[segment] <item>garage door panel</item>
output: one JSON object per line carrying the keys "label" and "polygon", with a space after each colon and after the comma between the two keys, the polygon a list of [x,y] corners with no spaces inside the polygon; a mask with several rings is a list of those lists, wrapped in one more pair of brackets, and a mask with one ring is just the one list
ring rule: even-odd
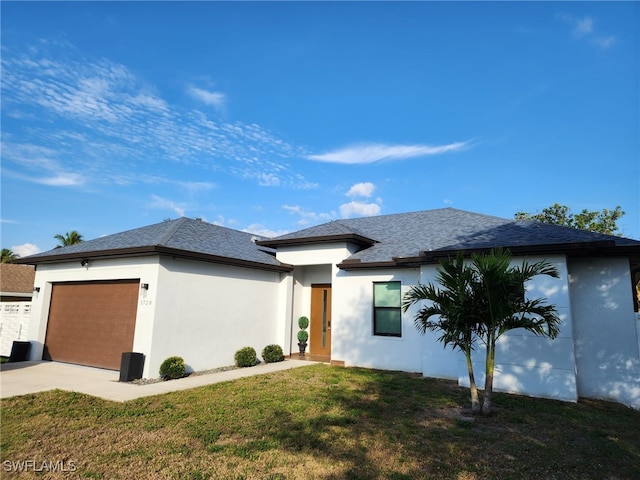
{"label": "garage door panel", "polygon": [[139,289],[139,281],[125,281],[74,283],[62,283],[53,285],[47,332],[45,343],[47,356],[52,360],[118,370],[120,366],[121,352],[132,351]]}

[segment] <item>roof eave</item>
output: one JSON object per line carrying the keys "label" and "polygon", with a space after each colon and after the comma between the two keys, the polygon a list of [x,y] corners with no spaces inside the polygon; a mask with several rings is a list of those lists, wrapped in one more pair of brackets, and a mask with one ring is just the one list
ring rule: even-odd
{"label": "roof eave", "polygon": [[353,243],[363,247],[369,247],[375,244],[375,240],[356,234],[351,233],[349,234],[343,234],[320,236],[285,239],[259,240],[255,242],[257,245],[269,247],[273,248],[304,245],[343,242]]}
{"label": "roof eave", "polygon": [[162,255],[226,265],[237,266],[256,269],[279,272],[289,272],[293,270],[293,266],[282,263],[275,265],[252,261],[197,252],[189,251],[158,245],[153,246],[133,247],[118,249],[104,250],[100,250],[88,252],[79,252],[64,254],[55,254],[33,258],[34,257],[27,257],[20,259],[19,263],[33,265],[57,263],[78,260],[91,260],[138,257],[145,256]]}
{"label": "roof eave", "polygon": [[[615,245],[615,240],[606,240],[602,241],[566,243],[562,244],[543,244],[535,245],[502,247],[517,256],[530,255],[547,255],[558,254],[576,257],[598,256],[602,257],[611,256],[640,256],[640,245]],[[352,270],[402,268],[414,268],[424,264],[435,264],[446,258],[455,256],[458,252],[462,251],[464,256],[468,257],[474,254],[486,254],[499,246],[492,247],[465,249],[446,249],[431,251],[422,251],[419,256],[407,257],[393,257],[391,261],[363,262],[359,260],[345,260],[336,266],[343,270]]]}

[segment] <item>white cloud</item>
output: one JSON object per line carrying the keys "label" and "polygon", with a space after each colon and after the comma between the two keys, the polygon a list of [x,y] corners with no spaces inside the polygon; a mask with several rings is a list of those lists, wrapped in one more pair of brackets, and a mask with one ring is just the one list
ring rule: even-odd
{"label": "white cloud", "polygon": [[264,237],[271,238],[289,233],[287,230],[273,230],[267,229],[264,225],[256,223],[257,224],[252,224],[243,229],[244,232],[251,233]]}
{"label": "white cloud", "polygon": [[346,194],[346,196],[351,197],[371,197],[375,189],[375,185],[370,182],[366,182],[362,183],[358,183],[353,185]]}
{"label": "white cloud", "polygon": [[61,173],[50,177],[38,178],[34,178],[33,181],[44,185],[66,187],[79,186],[84,184],[84,180],[82,176],[78,174],[72,173]]}
{"label": "white cloud", "polygon": [[39,253],[42,251],[39,247],[34,244],[28,243],[20,245],[12,246],[11,249],[14,253],[20,257],[25,257],[34,254]]}
{"label": "white cloud", "polygon": [[260,186],[279,186],[280,184],[280,180],[276,175],[272,174],[264,174],[264,173],[258,175],[258,182]]}
{"label": "white cloud", "polygon": [[592,43],[593,43],[602,48],[605,49],[609,48],[617,42],[617,38],[615,36],[611,35],[610,36],[602,37],[596,37],[592,39]]}
{"label": "white cloud", "polygon": [[322,222],[326,222],[336,218],[336,214],[334,212],[326,213],[318,213],[306,210],[298,205],[293,206],[287,205],[283,205],[282,208],[287,211],[300,217],[300,219],[296,222],[300,226],[311,224],[318,224]]}
{"label": "white cloud", "polygon": [[[3,160],[8,160],[26,167],[32,171],[32,175],[21,175],[11,171],[5,172],[14,177],[31,182],[51,186],[71,187],[76,186],[82,186],[85,182],[85,178],[80,174],[67,171],[61,166],[59,161],[55,159],[57,153],[54,149],[31,144],[16,144],[9,142],[4,142],[2,146],[3,156]],[[44,171],[48,175],[42,176]]]}
{"label": "white cloud", "polygon": [[340,212],[343,218],[349,218],[353,216],[374,216],[380,214],[381,208],[379,204],[375,203],[365,203],[354,201],[347,203],[340,206]]}
{"label": "white cloud", "polygon": [[588,17],[572,19],[574,25],[572,33],[577,37],[580,37],[592,33],[593,29],[593,25],[594,23],[592,18],[587,16]]}
{"label": "white cloud", "polygon": [[613,35],[606,35],[598,34],[595,27],[595,21],[591,16],[586,16],[581,18],[565,13],[556,15],[557,18],[567,23],[571,26],[571,32],[575,39],[583,39],[603,49],[609,48],[617,42],[617,37]]}
{"label": "white cloud", "polygon": [[156,195],[152,195],[151,198],[152,200],[150,204],[151,208],[163,209],[167,209],[171,210],[176,213],[180,218],[185,216],[185,206],[169,200]]}
{"label": "white cloud", "polygon": [[[18,178],[58,186],[134,184],[145,180],[151,163],[153,172],[163,171],[162,163],[188,165],[192,171],[199,171],[211,178],[211,172],[218,172],[264,185],[300,188],[318,188],[289,167],[289,159],[303,157],[308,153],[305,149],[288,143],[259,125],[211,119],[203,112],[168,103],[155,92],[156,88],[137,76],[125,66],[109,60],[87,57],[72,45],[44,41],[28,47],[4,45],[1,58],[3,111],[7,111],[8,119],[3,125],[2,149],[4,169],[14,170]],[[217,108],[225,106],[226,96],[221,92],[191,86],[188,92],[200,101]],[[57,169],[44,169],[41,159],[57,163]],[[13,150],[22,154],[8,156],[11,141]]]}
{"label": "white cloud", "polygon": [[437,146],[423,145],[397,145],[375,144],[366,144],[349,147],[322,154],[312,155],[307,155],[307,159],[332,163],[349,164],[366,164],[384,160],[399,160],[409,158],[441,154],[450,152],[463,150],[468,144],[468,142],[457,142],[450,144]]}
{"label": "white cloud", "polygon": [[226,97],[222,92],[214,92],[191,86],[187,90],[188,94],[197,100],[201,101],[207,105],[212,106],[216,108],[221,108],[225,105]]}

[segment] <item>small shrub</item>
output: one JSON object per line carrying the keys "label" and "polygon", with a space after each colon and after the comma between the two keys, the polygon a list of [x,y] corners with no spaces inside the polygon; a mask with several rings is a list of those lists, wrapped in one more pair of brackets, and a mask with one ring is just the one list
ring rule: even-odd
{"label": "small shrub", "polygon": [[251,347],[245,347],[238,350],[235,354],[235,360],[236,366],[241,367],[250,367],[254,366],[258,363],[257,359],[257,355],[255,349]]}
{"label": "small shrub", "polygon": [[176,356],[172,356],[165,359],[161,365],[159,371],[161,378],[168,380],[181,378],[185,376],[186,367],[183,358]]}
{"label": "small shrub", "polygon": [[307,342],[309,334],[304,330],[300,330],[297,335],[298,341],[302,343],[303,343]]}
{"label": "small shrub", "polygon": [[279,345],[275,344],[271,344],[273,345],[268,345],[263,349],[262,353],[262,357],[265,363],[272,363],[284,361],[284,357],[282,349]]}

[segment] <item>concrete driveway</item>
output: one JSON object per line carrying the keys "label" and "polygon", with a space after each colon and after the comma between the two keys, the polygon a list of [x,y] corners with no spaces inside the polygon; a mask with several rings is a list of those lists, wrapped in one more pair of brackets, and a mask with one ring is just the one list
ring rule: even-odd
{"label": "concrete driveway", "polygon": [[119,372],[63,363],[45,361],[6,363],[1,365],[0,378],[0,398],[5,398],[57,389],[83,393],[108,400],[122,402],[137,398],[193,388],[254,375],[265,374],[288,369],[311,365],[315,362],[288,359],[282,362],[263,364],[248,368],[242,368],[200,375],[194,375],[177,380],[165,381],[144,385],[119,382]]}

